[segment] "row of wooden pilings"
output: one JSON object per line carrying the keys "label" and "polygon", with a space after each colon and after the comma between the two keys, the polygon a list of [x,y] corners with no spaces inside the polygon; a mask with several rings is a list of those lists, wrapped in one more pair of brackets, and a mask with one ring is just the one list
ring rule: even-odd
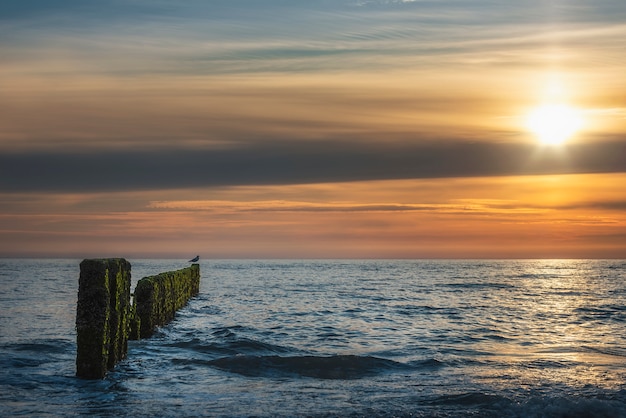
{"label": "row of wooden pilings", "polygon": [[111,258],[107,259],[86,259],[81,262],[76,320],[77,344],[76,373],[78,377],[88,379],[100,379],[121,360],[126,357],[128,349],[128,340],[150,337],[156,327],[164,325],[173,319],[177,310],[185,306],[189,299],[199,293],[200,269],[198,263],[180,270],[161,273],[155,276],[145,277],[138,281],[134,293],[134,301],[131,301],[131,264],[123,258]]}

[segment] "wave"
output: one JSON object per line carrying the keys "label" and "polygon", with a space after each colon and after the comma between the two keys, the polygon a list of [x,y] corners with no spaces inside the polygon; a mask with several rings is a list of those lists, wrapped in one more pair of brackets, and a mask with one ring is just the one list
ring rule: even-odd
{"label": "wave", "polygon": [[404,305],[399,305],[396,307],[398,315],[409,316],[421,315],[438,314],[443,316],[452,315],[457,315],[461,314],[461,310],[456,308],[444,307],[438,307],[427,305],[416,305],[406,304]]}
{"label": "wave", "polygon": [[405,369],[409,366],[390,360],[370,356],[338,355],[328,357],[311,355],[286,357],[274,356],[239,355],[209,361],[207,364],[221,370],[249,377],[308,377],[322,379],[357,379],[390,371]]}
{"label": "wave", "polygon": [[582,349],[602,354],[619,357],[626,357],[626,348],[610,347],[602,347],[586,346],[582,346]]}
{"label": "wave", "polygon": [[36,368],[50,361],[42,358],[24,357],[4,356],[0,361],[0,367],[3,369],[13,369],[32,368]]}
{"label": "wave", "polygon": [[444,361],[438,360],[434,358],[430,358],[432,359],[428,359],[416,361],[411,362],[410,365],[412,368],[419,369],[435,369],[439,368],[444,367],[447,365]]}
{"label": "wave", "polygon": [[45,353],[62,354],[75,351],[75,342],[63,339],[44,339],[40,340],[36,340],[20,343],[14,343],[4,344],[0,346],[0,349],[9,351],[20,352]]}
{"label": "wave", "polygon": [[491,282],[479,283],[468,282],[464,283],[446,283],[441,286],[456,289],[470,289],[474,290],[497,289],[513,289],[517,288],[513,285],[505,283],[501,283]]}
{"label": "wave", "polygon": [[500,396],[479,392],[467,392],[469,393],[451,394],[446,394],[424,402],[425,404],[442,406],[449,405],[476,406],[492,405],[504,402],[509,402],[507,399]]}
{"label": "wave", "polygon": [[580,317],[581,320],[594,322],[595,321],[603,321],[626,322],[626,306],[622,305],[608,304],[603,306],[593,307],[581,307],[574,310]]}
{"label": "wave", "polygon": [[0,368],[7,370],[13,368],[17,369],[28,368],[36,368],[45,364],[57,362],[61,359],[72,357],[75,355],[75,343],[62,339],[45,339],[25,342],[4,344],[0,345]]}
{"label": "wave", "polygon": [[514,418],[544,418],[578,417],[601,418],[614,418],[626,416],[626,406],[623,401],[619,400],[577,397],[529,397],[519,402],[513,403],[508,407],[503,408],[498,411],[500,416],[506,416]]}
{"label": "wave", "polygon": [[[622,401],[610,399],[586,398],[563,396],[529,396],[522,399],[509,398],[504,395],[479,392],[468,392],[455,394],[447,394],[423,401],[424,405],[440,408],[448,408],[463,407],[465,416],[528,418],[551,418],[574,417],[607,418],[626,416],[626,406]],[[432,416],[449,416],[444,414]]]}
{"label": "wave", "polygon": [[187,341],[177,341],[165,345],[169,347],[178,348],[186,350],[190,350],[207,355],[237,355],[266,353],[267,354],[279,354],[293,351],[292,349],[278,345],[261,342],[253,339],[243,338],[232,339],[227,341],[207,342],[195,338]]}
{"label": "wave", "polygon": [[[227,327],[218,327],[213,329],[208,339],[204,332],[193,330],[187,330],[181,335],[180,333],[170,334],[164,334],[164,338],[168,341],[161,344],[161,346],[180,350],[193,353],[190,355],[199,354],[203,357],[214,358],[224,356],[247,355],[264,355],[294,353],[300,351],[289,347],[262,341],[240,335],[244,333],[249,334],[255,334],[259,331],[253,328],[238,326],[229,326]],[[162,330],[166,331],[167,327]]]}
{"label": "wave", "polygon": [[574,361],[566,360],[556,360],[539,359],[521,363],[525,369],[529,369],[548,370],[553,369],[557,369],[570,368],[580,363]]}

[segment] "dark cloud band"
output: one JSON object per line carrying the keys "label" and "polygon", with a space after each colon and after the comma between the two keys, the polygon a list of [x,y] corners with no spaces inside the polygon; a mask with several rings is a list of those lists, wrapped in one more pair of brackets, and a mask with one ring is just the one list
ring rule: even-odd
{"label": "dark cloud band", "polygon": [[68,192],[91,191],[146,190],[247,185],[296,184],[394,179],[497,176],[548,174],[626,172],[626,142],[578,144],[557,149],[541,148],[528,144],[499,144],[440,141],[428,143],[398,144],[316,141],[300,142],[296,141],[256,144],[236,148],[204,150],[164,150],[141,151],[104,150],[96,152],[6,153],[0,155],[0,190],[5,192],[32,191],[64,191]]}

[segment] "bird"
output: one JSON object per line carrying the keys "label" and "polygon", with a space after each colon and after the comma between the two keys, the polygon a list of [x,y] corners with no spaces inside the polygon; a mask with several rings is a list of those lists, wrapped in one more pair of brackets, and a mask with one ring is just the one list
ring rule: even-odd
{"label": "bird", "polygon": [[197,256],[187,262],[189,262],[194,263],[200,260],[198,259],[200,258],[198,254]]}

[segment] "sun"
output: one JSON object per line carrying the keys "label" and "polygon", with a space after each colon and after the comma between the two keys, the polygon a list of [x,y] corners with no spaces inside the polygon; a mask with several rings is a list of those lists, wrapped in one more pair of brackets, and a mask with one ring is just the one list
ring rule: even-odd
{"label": "sun", "polygon": [[526,122],[527,128],[536,136],[540,143],[547,145],[561,145],[579,131],[582,126],[582,118],[579,111],[572,107],[564,104],[545,104],[533,109],[528,115]]}

